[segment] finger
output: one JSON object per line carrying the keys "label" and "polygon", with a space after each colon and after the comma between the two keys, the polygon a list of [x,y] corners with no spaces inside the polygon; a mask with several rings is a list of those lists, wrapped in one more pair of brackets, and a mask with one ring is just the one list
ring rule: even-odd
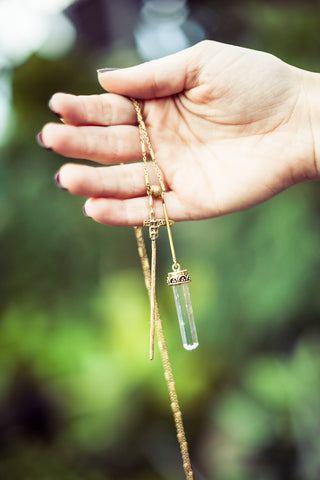
{"label": "finger", "polygon": [[[146,194],[146,187],[144,179],[144,167],[142,163],[105,167],[94,167],[82,165],[68,164],[64,165],[59,171],[59,178],[58,182],[61,187],[67,189],[70,193],[86,197],[101,197],[130,198],[142,196]],[[153,172],[149,172],[151,184],[156,181]]]}
{"label": "finger", "polygon": [[[149,201],[147,196],[135,198],[125,199],[121,200],[112,198],[107,199],[101,198],[91,198],[84,204],[84,210],[87,216],[100,223],[113,226],[141,226],[144,220],[149,218]],[[182,202],[180,202],[174,192],[168,192],[165,197],[169,218],[175,221],[188,220],[187,212]],[[154,203],[154,207],[156,218],[164,218],[162,203],[160,199],[155,199]]]}
{"label": "finger", "polygon": [[102,69],[98,70],[98,79],[103,88],[113,93],[145,99],[156,98],[175,94],[190,88],[195,84],[197,76],[197,66],[199,59],[199,54],[196,54],[200,44],[195,46],[181,51],[175,54],[128,68],[111,70],[107,69]]}
{"label": "finger", "polygon": [[64,123],[72,125],[100,125],[104,126],[117,125],[136,125],[137,121],[134,109],[130,100],[122,96],[113,94],[107,94],[84,96],[86,95],[77,96],[64,93],[56,93],[51,98],[49,102],[49,108],[58,115],[63,118]]}
{"label": "finger", "polygon": [[78,127],[55,123],[45,125],[41,133],[42,142],[45,147],[49,148],[62,155],[73,158],[81,158],[90,160],[105,164],[136,161],[141,159],[141,149],[139,139],[138,127],[121,125],[108,127],[86,127],[82,126]]}

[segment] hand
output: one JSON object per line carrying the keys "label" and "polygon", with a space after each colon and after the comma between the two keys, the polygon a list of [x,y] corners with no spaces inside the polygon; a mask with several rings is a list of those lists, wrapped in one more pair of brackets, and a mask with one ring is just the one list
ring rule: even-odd
{"label": "hand", "polygon": [[[135,112],[129,96],[142,100],[143,114],[156,157],[163,174],[167,190],[166,199],[169,217],[175,220],[191,220],[209,218],[243,209],[264,201],[295,183],[317,178],[315,151],[306,85],[311,74],[288,65],[268,54],[209,41],[205,41],[177,54],[130,68],[100,73],[99,80],[102,86],[111,93],[91,96],[76,96],[59,93],[53,96],[50,103],[52,109],[63,117],[64,124],[47,124],[41,132],[44,145],[63,155],[74,158],[85,158],[106,165],[120,163],[126,164],[99,168],[72,164],[63,165],[59,173],[59,181],[69,192],[89,198],[85,205],[86,214],[99,222],[111,225],[140,225],[148,216],[148,203],[141,160],[141,152]],[[156,215],[163,217],[161,202],[156,202]]]}

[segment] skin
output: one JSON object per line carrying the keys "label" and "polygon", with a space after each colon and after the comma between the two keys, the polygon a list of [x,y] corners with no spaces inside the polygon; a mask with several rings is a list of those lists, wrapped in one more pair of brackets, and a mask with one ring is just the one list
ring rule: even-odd
{"label": "skin", "polygon": [[[99,83],[110,93],[90,96],[77,96],[61,93],[55,94],[50,101],[51,108],[62,116],[63,124],[54,123],[45,125],[42,131],[42,140],[45,146],[66,157],[87,159],[108,166],[101,167],[66,164],[59,171],[60,184],[71,193],[88,198],[85,204],[85,212],[96,221],[110,225],[139,225],[149,216],[136,115],[129,96],[139,99],[143,109],[143,115],[158,163],[163,173],[167,191],[166,200],[169,216],[174,220],[193,220],[210,218],[247,208],[266,200],[294,184],[319,178],[317,161],[318,149],[313,133],[319,126],[317,107],[319,86],[318,74],[307,72],[286,64],[272,55],[210,41],[206,41],[173,55],[133,67],[99,74]],[[158,217],[163,217],[161,202],[156,201],[155,210]]]}

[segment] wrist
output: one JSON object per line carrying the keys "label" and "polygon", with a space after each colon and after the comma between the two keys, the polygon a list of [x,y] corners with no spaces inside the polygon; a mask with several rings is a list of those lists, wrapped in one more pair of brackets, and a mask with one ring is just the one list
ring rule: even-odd
{"label": "wrist", "polygon": [[320,74],[306,71],[302,71],[303,81],[303,87],[305,99],[305,105],[307,117],[307,127],[309,130],[306,134],[306,138],[310,140],[311,144],[307,150],[306,154],[309,167],[307,171],[311,173],[308,175],[310,180],[320,180]]}

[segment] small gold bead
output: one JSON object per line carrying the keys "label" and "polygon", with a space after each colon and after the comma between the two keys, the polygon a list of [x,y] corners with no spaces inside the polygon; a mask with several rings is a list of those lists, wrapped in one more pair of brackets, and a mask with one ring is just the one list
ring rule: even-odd
{"label": "small gold bead", "polygon": [[160,196],[162,192],[160,186],[156,185],[152,185],[151,188],[151,195],[154,197],[158,197]]}

